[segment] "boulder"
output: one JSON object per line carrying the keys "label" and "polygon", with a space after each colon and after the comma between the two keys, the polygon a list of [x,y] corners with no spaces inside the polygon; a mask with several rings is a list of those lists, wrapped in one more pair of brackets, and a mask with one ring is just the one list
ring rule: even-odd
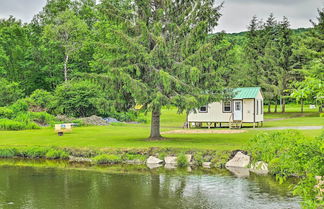
{"label": "boulder", "polygon": [[82,163],[91,163],[92,161],[93,160],[89,158],[79,157],[69,156],[69,162]]}
{"label": "boulder", "polygon": [[211,168],[211,162],[203,162],[202,165],[204,168]]}
{"label": "boulder", "polygon": [[169,156],[168,156],[164,158],[165,163],[168,164],[177,164],[177,157]]}
{"label": "boulder", "polygon": [[188,164],[189,163],[190,164],[192,160],[192,155],[188,154],[185,155],[187,159]]}
{"label": "boulder", "polygon": [[160,159],[153,156],[151,156],[147,159],[146,164],[162,164],[163,162],[163,160],[160,160]]}
{"label": "boulder", "polygon": [[250,156],[246,155],[241,152],[237,152],[235,156],[225,164],[225,167],[232,167],[245,168],[249,165],[250,161]]}
{"label": "boulder", "polygon": [[142,163],[144,162],[139,159],[136,159],[132,160],[126,160],[125,163],[128,164],[144,164]]}
{"label": "boulder", "polygon": [[251,164],[250,171],[257,174],[268,174],[269,170],[268,169],[268,164],[262,161],[259,161],[253,164]]}

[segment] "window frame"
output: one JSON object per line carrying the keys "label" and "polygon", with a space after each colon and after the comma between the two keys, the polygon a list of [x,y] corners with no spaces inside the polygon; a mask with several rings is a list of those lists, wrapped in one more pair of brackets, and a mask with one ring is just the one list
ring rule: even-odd
{"label": "window frame", "polygon": [[[200,113],[208,113],[208,105],[205,105],[200,107],[198,109],[199,114]],[[202,107],[206,107],[206,111],[201,111],[201,109]]]}
{"label": "window frame", "polygon": [[[233,110],[232,105],[232,101],[223,101],[222,104],[222,112],[225,113],[232,113],[232,108]],[[228,111],[225,110],[225,106],[226,108],[225,103],[229,103],[229,106],[230,110]]]}

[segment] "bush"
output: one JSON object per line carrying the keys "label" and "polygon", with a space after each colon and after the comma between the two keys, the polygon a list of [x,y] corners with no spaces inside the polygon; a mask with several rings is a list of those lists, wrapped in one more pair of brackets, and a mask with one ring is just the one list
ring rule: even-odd
{"label": "bush", "polygon": [[23,92],[20,88],[18,83],[14,82],[10,82],[3,78],[0,78],[1,87],[0,90],[0,106],[5,106],[9,105],[13,103],[23,96]]}
{"label": "bush", "polygon": [[98,164],[113,164],[120,163],[122,161],[121,157],[117,155],[102,154],[97,156],[96,156],[92,159]]}
{"label": "bush", "polygon": [[34,129],[38,129],[39,127],[38,125],[32,122],[27,123],[27,124],[23,122],[13,120],[5,119],[0,119],[0,130],[13,130],[17,131],[17,130]]}
{"label": "bush", "polygon": [[4,107],[0,107],[0,118],[8,118],[8,119],[12,118],[14,113],[13,110],[9,109],[11,108]]}
{"label": "bush", "polygon": [[13,110],[13,112],[16,114],[22,112],[27,112],[29,107],[28,103],[26,99],[21,99],[19,100],[18,100],[13,104],[9,107]]}
{"label": "bush", "polygon": [[320,117],[324,117],[324,113],[320,113]]}
{"label": "bush", "polygon": [[67,152],[60,150],[51,149],[46,153],[45,157],[48,159],[68,159],[69,156]]}
{"label": "bush", "polygon": [[122,156],[122,160],[136,160],[145,161],[146,157],[145,155],[137,154],[131,154],[127,153],[123,155]]}
{"label": "bush", "polygon": [[269,163],[269,169],[271,173],[275,174],[277,179],[281,182],[285,181],[288,176],[296,175],[301,177],[302,179],[295,189],[295,193],[303,197],[305,204],[310,205],[315,208],[320,207],[320,201],[316,196],[313,189],[308,188],[315,188],[315,183],[314,176],[324,176],[324,156],[323,151],[324,133],[319,137],[315,139],[307,139],[298,131],[289,130],[287,131],[283,131],[265,132],[257,135],[250,141],[248,149],[251,153],[253,161],[258,161],[260,160]]}
{"label": "bush", "polygon": [[194,156],[194,161],[196,166],[202,166],[204,160],[203,157],[202,153],[198,152],[200,153],[196,153]]}
{"label": "bush", "polygon": [[44,110],[47,110],[51,108],[52,107],[52,103],[54,99],[54,96],[50,93],[46,91],[41,89],[36,89],[30,96],[30,98],[32,102],[33,107],[34,106],[39,107]]}
{"label": "bush", "polygon": [[26,148],[25,150],[21,151],[21,155],[24,157],[33,158],[41,158],[45,157],[47,153],[49,150],[49,148],[43,147],[33,147],[31,148]]}
{"label": "bush", "polygon": [[56,110],[55,108],[56,113],[76,117],[87,117],[93,115],[100,115],[104,112],[109,112],[112,105],[111,106],[106,98],[105,99],[106,94],[100,90],[98,86],[90,82],[86,81],[80,81],[78,82],[66,82],[58,87],[55,91],[55,104]]}
{"label": "bush", "polygon": [[16,153],[16,149],[10,148],[0,148],[0,158],[10,158],[15,156],[17,152]]}
{"label": "bush", "polygon": [[177,165],[180,167],[187,167],[188,165],[188,161],[185,155],[185,154],[182,153],[178,155],[177,158]]}
{"label": "bush", "polygon": [[56,119],[53,115],[49,114],[46,112],[31,112],[30,119],[35,122],[39,124],[45,125],[53,123],[57,120]]}

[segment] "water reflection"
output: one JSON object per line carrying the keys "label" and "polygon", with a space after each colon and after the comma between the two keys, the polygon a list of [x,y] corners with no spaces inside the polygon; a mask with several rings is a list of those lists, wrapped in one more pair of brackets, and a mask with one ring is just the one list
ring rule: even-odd
{"label": "water reflection", "polygon": [[189,209],[248,208],[299,208],[298,199],[290,196],[285,186],[280,186],[276,183],[270,177],[253,175],[248,178],[238,178],[228,175],[220,175],[216,174],[204,175],[192,174],[188,175],[164,173],[120,174],[113,174],[98,172],[48,168],[22,167],[0,167],[0,208],[29,209],[103,209],[107,208],[112,209]]}

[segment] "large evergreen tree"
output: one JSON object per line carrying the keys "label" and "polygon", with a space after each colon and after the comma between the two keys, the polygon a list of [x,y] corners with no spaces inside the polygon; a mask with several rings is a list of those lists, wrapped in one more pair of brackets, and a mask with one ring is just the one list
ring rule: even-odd
{"label": "large evergreen tree", "polygon": [[210,36],[216,25],[220,16],[219,9],[214,0],[200,1],[196,0],[184,1],[138,0],[134,1],[103,1],[105,8],[107,19],[117,22],[118,26],[110,27],[111,42],[105,46],[107,52],[111,52],[112,56],[107,56],[99,60],[107,65],[107,77],[117,78],[126,90],[130,92],[138,104],[142,104],[142,109],[152,112],[151,130],[150,139],[160,139],[160,116],[162,106],[171,105],[178,107],[180,111],[186,110],[219,99],[222,89],[219,84],[221,80],[216,67],[217,47],[220,40],[220,36]]}

